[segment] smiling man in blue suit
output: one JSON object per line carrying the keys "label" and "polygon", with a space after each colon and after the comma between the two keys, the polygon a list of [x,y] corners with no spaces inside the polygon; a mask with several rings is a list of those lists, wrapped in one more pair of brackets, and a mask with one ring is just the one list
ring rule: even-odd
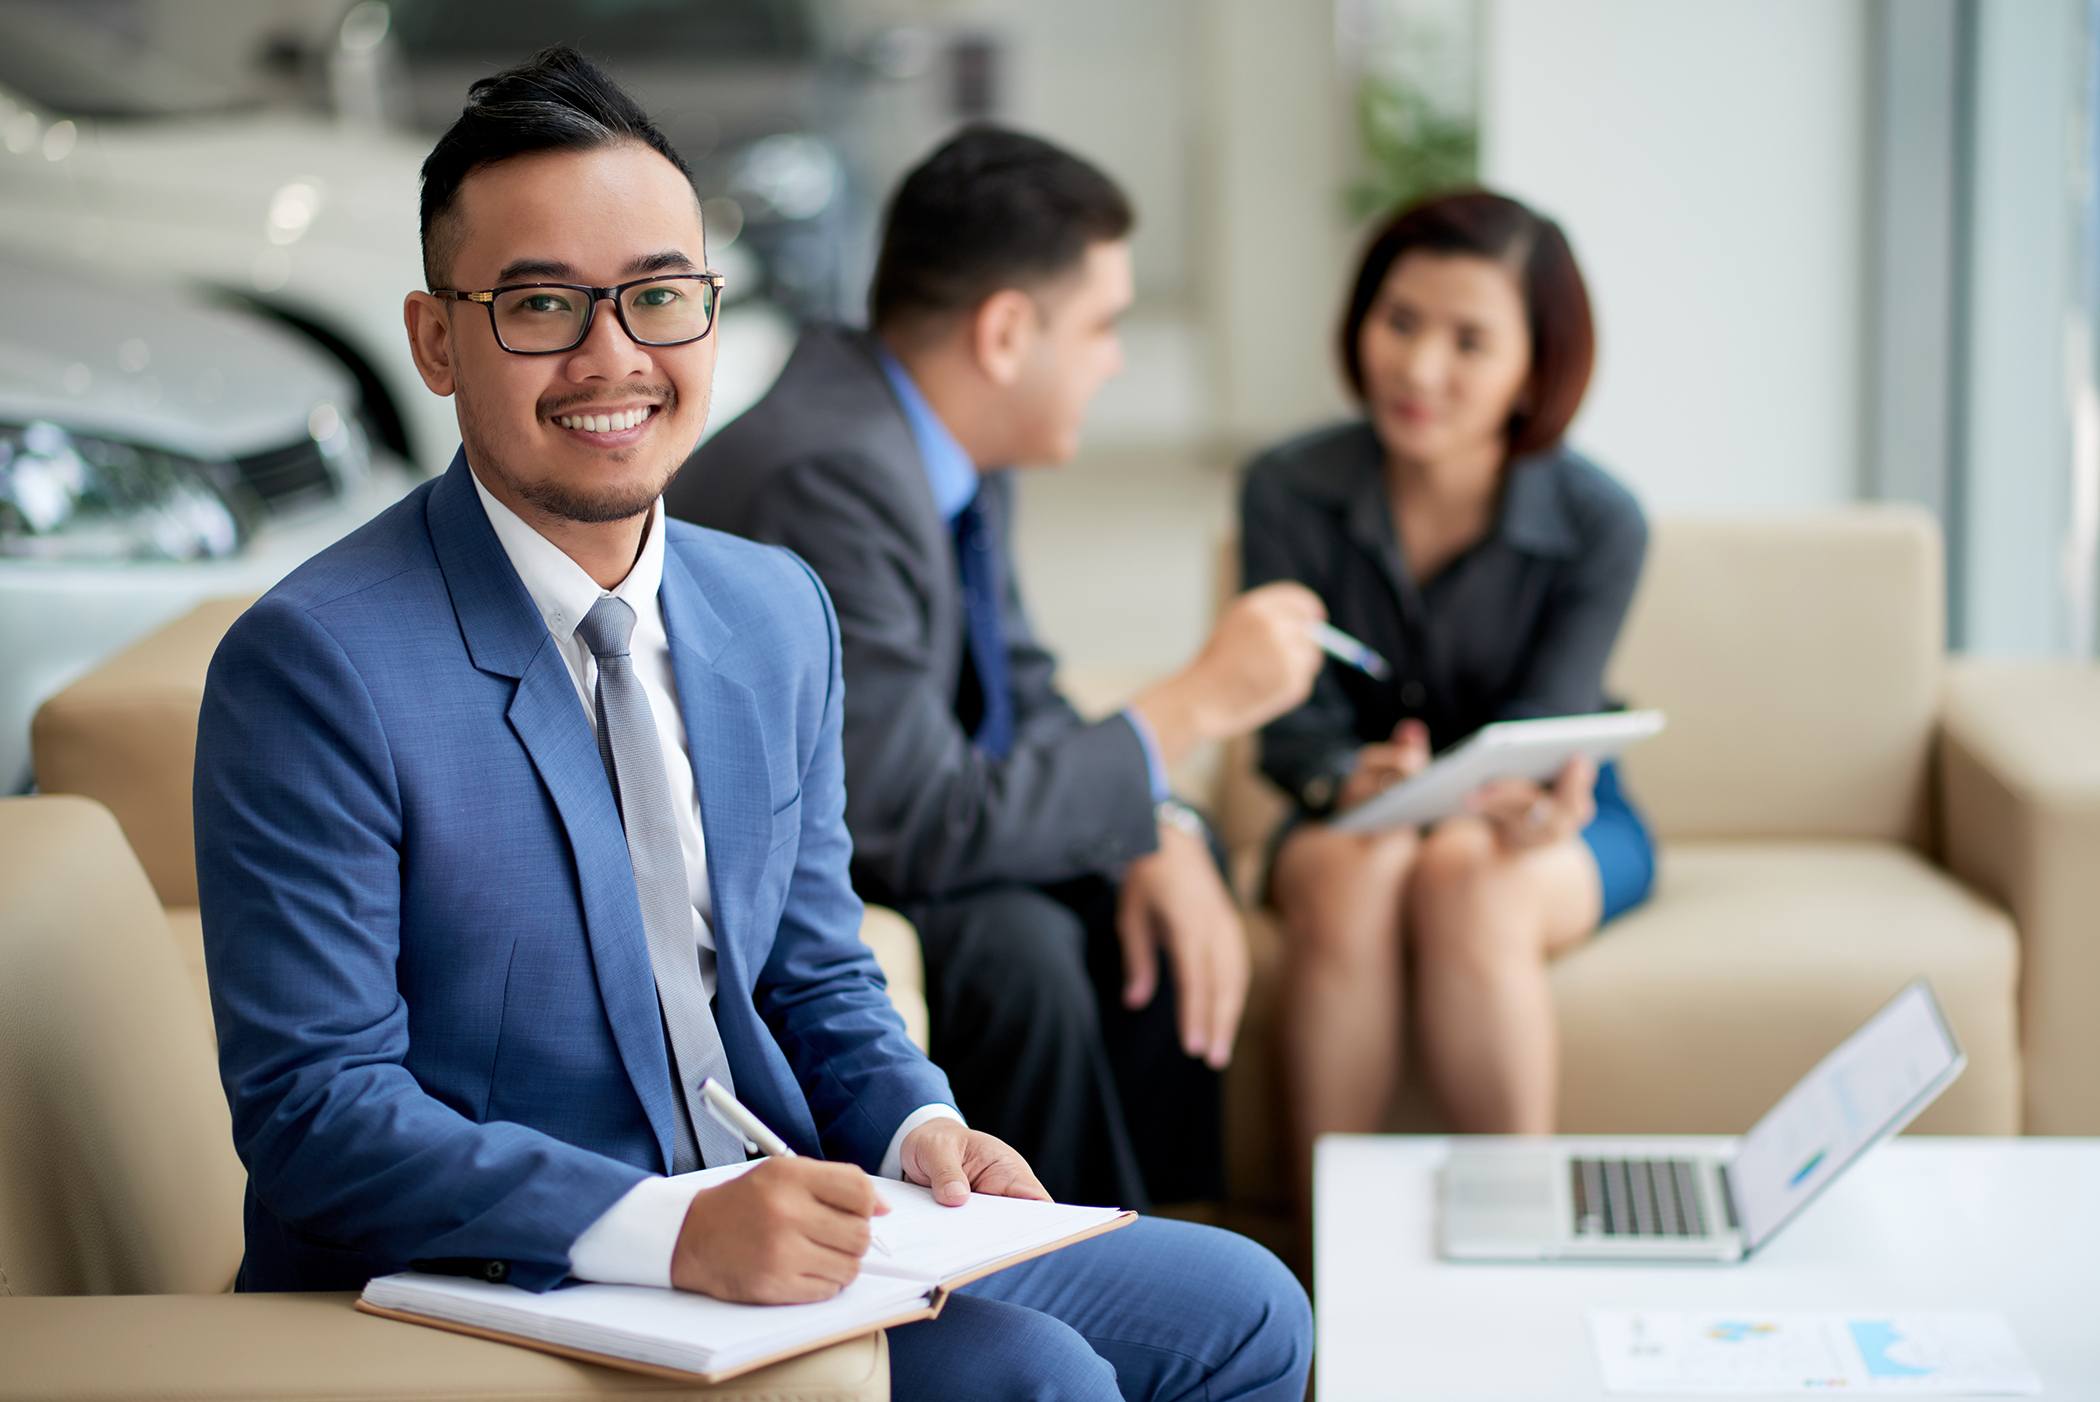
{"label": "smiling man in blue suit", "polygon": [[[406,330],[426,383],[456,401],[464,448],[445,474],[295,572],[238,621],[213,660],[200,722],[195,822],[207,958],[237,1147],[249,1171],[242,1289],[341,1289],[417,1262],[542,1290],[570,1278],[662,1285],[756,1303],[828,1298],[856,1275],[878,1204],[867,1175],[906,1176],[955,1204],[970,1190],[1036,1197],[1042,1189],[1013,1149],[961,1123],[944,1076],[909,1043],[858,932],[861,908],[847,881],[838,628],[823,587],[794,555],[665,519],[660,499],[708,414],[718,298],[689,171],[633,103],[573,51],[553,50],[480,84],[424,166],[422,219],[428,289],[407,297]],[[892,1375],[898,1397],[1301,1397],[1310,1352],[1308,1304],[1272,1256],[1223,1231],[1153,1219],[970,1286],[937,1320],[892,1332]],[[696,1107],[704,1076],[718,1078],[801,1154],[703,1191],[685,1173],[743,1158],[742,1146]]]}

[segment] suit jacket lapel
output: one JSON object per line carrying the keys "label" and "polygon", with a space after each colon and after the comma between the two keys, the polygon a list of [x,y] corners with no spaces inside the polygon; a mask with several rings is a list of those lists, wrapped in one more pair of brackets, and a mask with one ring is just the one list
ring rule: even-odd
{"label": "suit jacket lapel", "polygon": [[[661,599],[702,820],[717,953],[718,986],[734,988],[745,1004],[755,970],[747,969],[737,935],[745,933],[767,853],[772,805],[756,694],[716,665],[730,634],[675,551],[667,549]],[[725,1000],[718,998],[718,1022]]]}
{"label": "suit jacket lapel", "polygon": [[555,803],[570,845],[582,896],[586,929],[600,992],[615,1044],[657,1139],[666,1172],[672,1159],[671,1074],[625,836],[588,720],[582,711],[571,675],[487,519],[460,455],[429,496],[428,517],[433,544],[471,657],[478,668],[519,681],[506,715]]}

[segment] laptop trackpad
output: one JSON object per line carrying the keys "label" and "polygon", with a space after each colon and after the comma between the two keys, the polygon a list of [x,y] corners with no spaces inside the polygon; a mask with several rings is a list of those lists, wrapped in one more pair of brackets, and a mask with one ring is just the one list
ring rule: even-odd
{"label": "laptop trackpad", "polygon": [[1488,1153],[1453,1152],[1441,1176],[1446,1238],[1505,1240],[1514,1239],[1542,1243],[1558,1238],[1561,1212],[1553,1175],[1557,1165],[1565,1161],[1554,1155],[1519,1151]]}

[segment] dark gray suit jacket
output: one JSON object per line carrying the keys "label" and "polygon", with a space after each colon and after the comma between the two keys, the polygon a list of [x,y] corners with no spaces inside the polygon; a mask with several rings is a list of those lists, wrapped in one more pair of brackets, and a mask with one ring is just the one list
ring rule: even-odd
{"label": "dark gray suit jacket", "polygon": [[[673,516],[793,549],[819,573],[837,608],[845,674],[844,752],[855,884],[865,897],[890,903],[921,901],[1001,882],[1044,885],[1088,874],[1110,874],[1157,844],[1144,748],[1126,718],[1084,723],[1055,686],[1055,659],[1034,637],[1006,549],[1003,615],[1016,720],[1016,744],[1003,761],[979,753],[955,712],[966,656],[964,611],[952,534],[938,514],[910,426],[866,335],[831,326],[806,330],[778,382],[761,401],[699,448],[665,494]],[[1011,540],[1013,498],[1006,472],[984,478],[985,499],[1002,543]]]}

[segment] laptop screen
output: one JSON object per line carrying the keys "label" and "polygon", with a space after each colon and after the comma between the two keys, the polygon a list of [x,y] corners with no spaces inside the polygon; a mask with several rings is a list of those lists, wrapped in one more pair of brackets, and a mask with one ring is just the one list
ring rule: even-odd
{"label": "laptop screen", "polygon": [[1965,1060],[1926,981],[1909,985],[1791,1089],[1745,1136],[1729,1169],[1746,1251],[1757,1249],[1872,1144],[1906,1125],[1957,1075]]}

